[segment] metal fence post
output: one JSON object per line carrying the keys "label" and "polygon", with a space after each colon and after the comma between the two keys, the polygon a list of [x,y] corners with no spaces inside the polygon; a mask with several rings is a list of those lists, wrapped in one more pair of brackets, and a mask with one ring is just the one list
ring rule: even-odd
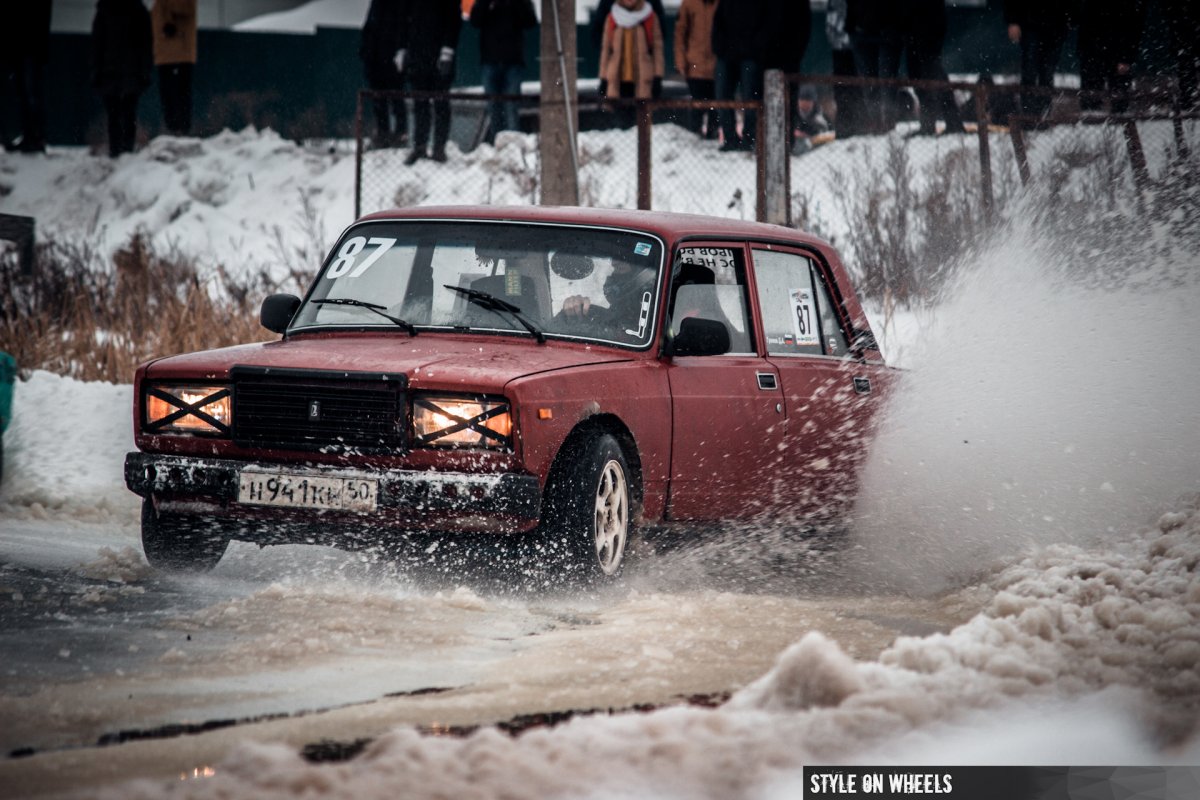
{"label": "metal fence post", "polygon": [[1135,183],[1138,190],[1144,190],[1149,182],[1149,171],[1135,120],[1129,119],[1124,122],[1124,133]]}
{"label": "metal fence post", "polygon": [[994,201],[990,149],[989,124],[990,120],[988,90],[986,84],[978,82],[975,89],[975,105],[979,146],[979,154],[981,174],[981,184],[982,200],[985,212],[989,221],[993,219],[993,205]]}
{"label": "metal fence post", "polygon": [[763,124],[762,172],[763,180],[763,207],[759,218],[766,222],[782,225],[790,224],[790,202],[788,180],[788,143],[790,136],[788,109],[788,92],[784,73],[779,69],[766,70],[764,75]]}
{"label": "metal fence post", "polygon": [[366,90],[360,90],[357,94],[355,124],[356,147],[355,152],[355,205],[354,218],[358,219],[361,215],[362,185],[363,155],[363,103]]}
{"label": "metal fence post", "polygon": [[651,153],[652,135],[652,114],[649,102],[640,99],[637,103],[637,144],[638,148],[637,157],[637,206],[639,210],[650,210],[652,206],[652,188],[651,184],[652,162]]}

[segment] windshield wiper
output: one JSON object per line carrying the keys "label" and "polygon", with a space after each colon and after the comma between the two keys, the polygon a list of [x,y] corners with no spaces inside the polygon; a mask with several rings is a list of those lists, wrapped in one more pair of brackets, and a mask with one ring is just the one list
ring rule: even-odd
{"label": "windshield wiper", "polygon": [[352,298],[326,298],[312,300],[311,303],[322,305],[327,304],[349,306],[367,309],[388,320],[407,331],[414,338],[418,332],[414,325],[402,319],[390,315],[385,312],[386,306],[376,304]]}
{"label": "windshield wiper", "polygon": [[543,332],[522,314],[520,308],[489,293],[464,287],[444,284],[443,287],[463,295],[471,302],[483,308],[496,312],[506,312],[514,318],[542,344],[547,342]]}

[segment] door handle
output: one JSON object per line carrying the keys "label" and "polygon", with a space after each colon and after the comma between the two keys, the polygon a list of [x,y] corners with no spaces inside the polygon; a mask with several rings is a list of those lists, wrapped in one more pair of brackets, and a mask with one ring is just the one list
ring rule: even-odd
{"label": "door handle", "polygon": [[777,377],[774,373],[766,372],[756,372],[758,388],[765,391],[773,391],[778,389],[778,382]]}
{"label": "door handle", "polygon": [[856,393],[860,395],[870,394],[872,388],[870,378],[865,376],[855,376],[853,379],[853,386]]}

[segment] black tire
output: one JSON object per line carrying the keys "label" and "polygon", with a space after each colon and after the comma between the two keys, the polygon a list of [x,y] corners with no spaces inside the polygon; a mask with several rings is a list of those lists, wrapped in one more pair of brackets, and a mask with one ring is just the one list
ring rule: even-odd
{"label": "black tire", "polygon": [[141,524],[143,550],[147,561],[154,568],[165,571],[199,573],[212,570],[223,556],[230,542],[230,537],[209,519],[184,515],[159,514],[150,498],[145,498],[142,505]]}
{"label": "black tire", "polygon": [[566,574],[587,582],[615,581],[625,565],[629,542],[635,530],[630,469],[620,445],[611,434],[597,433],[568,446],[547,489],[541,533],[547,550],[565,557]]}

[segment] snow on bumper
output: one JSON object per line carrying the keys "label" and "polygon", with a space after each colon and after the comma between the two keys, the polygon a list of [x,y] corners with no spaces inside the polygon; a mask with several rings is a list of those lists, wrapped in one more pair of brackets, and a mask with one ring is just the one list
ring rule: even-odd
{"label": "snow on bumper", "polygon": [[[358,516],[400,517],[414,523],[425,517],[444,519],[451,517],[484,520],[537,521],[541,508],[541,491],[536,477],[511,473],[489,474],[432,471],[318,467],[309,465],[274,465],[291,476],[307,476],[319,480],[340,479],[373,481],[377,484],[376,509],[371,512],[346,512]],[[229,513],[235,510],[253,508],[239,502],[239,480],[243,471],[262,471],[266,465],[227,460],[131,452],[125,460],[125,481],[128,488],[142,497],[175,498],[212,504]],[[283,513],[302,514],[309,510],[302,508],[272,509]],[[480,524],[479,529],[492,529],[496,525]]]}

